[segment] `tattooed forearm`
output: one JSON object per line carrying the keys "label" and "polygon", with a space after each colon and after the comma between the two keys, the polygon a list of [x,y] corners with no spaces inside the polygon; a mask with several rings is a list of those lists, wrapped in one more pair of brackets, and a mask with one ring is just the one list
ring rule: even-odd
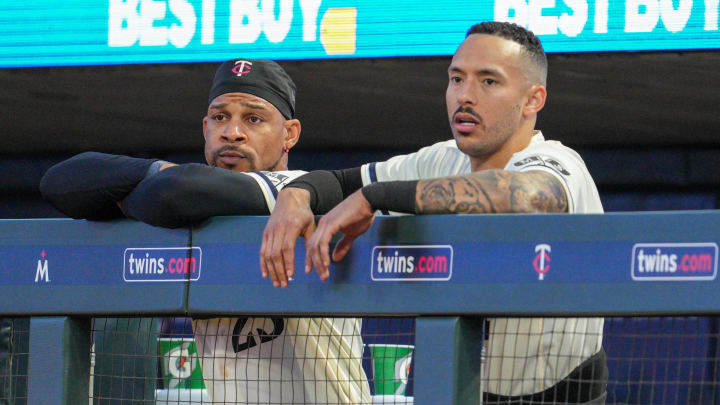
{"label": "tattooed forearm", "polygon": [[416,193],[416,205],[419,213],[433,214],[448,213],[485,213],[496,212],[491,198],[483,186],[472,178],[460,176],[444,178],[419,182],[418,187],[419,194]]}
{"label": "tattooed forearm", "polygon": [[568,201],[564,190],[558,179],[547,173],[539,171],[522,172],[524,173],[498,170],[490,170],[465,175],[420,181],[417,186],[416,200],[417,212],[428,214],[461,213],[564,212],[568,212]]}

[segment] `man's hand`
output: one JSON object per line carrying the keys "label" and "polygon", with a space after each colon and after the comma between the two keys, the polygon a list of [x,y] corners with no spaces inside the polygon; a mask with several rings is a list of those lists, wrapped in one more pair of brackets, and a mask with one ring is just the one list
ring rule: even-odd
{"label": "man's hand", "polygon": [[271,277],[274,287],[288,287],[288,278],[294,277],[294,250],[297,239],[301,235],[307,239],[312,235],[315,228],[314,216],[310,208],[310,195],[308,191],[297,188],[286,188],[278,193],[276,204],[264,230],[260,253],[260,265],[263,278]]}
{"label": "man's hand", "polygon": [[307,243],[306,261],[305,272],[310,273],[313,267],[317,269],[318,274],[323,281],[328,280],[330,263],[329,252],[329,242],[337,232],[342,231],[344,235],[335,248],[332,255],[333,261],[338,261],[345,257],[355,239],[365,232],[371,225],[374,219],[374,211],[359,189],[320,219],[317,229]]}

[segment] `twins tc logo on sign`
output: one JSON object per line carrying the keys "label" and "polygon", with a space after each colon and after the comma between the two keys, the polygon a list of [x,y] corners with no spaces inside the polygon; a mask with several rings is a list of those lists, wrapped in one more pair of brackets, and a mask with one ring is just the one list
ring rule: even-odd
{"label": "twins tc logo on sign", "polygon": [[550,269],[550,261],[551,261],[549,253],[551,252],[551,246],[547,244],[539,244],[535,246],[535,252],[537,253],[533,261],[533,266],[535,270],[538,274],[538,279],[543,281],[545,275]]}
{"label": "twins tc logo on sign", "polygon": [[453,249],[450,245],[431,246],[374,246],[372,253],[371,278],[375,281],[448,281],[452,276]]}

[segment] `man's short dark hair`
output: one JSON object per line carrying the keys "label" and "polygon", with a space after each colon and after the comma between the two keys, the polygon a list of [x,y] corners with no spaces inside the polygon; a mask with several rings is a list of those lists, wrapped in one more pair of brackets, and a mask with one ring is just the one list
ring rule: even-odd
{"label": "man's short dark hair", "polygon": [[496,22],[485,22],[474,25],[467,31],[466,38],[473,34],[484,34],[498,36],[515,42],[521,45],[529,57],[539,68],[543,78],[545,78],[547,74],[548,65],[546,56],[540,40],[530,31],[516,24],[507,22]]}

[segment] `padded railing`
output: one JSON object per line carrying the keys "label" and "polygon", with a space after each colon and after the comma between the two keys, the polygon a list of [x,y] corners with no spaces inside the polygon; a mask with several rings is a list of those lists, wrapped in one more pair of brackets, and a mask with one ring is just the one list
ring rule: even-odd
{"label": "padded railing", "polygon": [[416,316],[414,367],[414,395],[416,404],[479,404],[480,354],[483,330],[481,316],[584,316],[718,315],[720,311],[720,283],[717,279],[718,244],[720,240],[720,211],[690,212],[626,213],[595,215],[474,215],[399,217],[379,217],[369,231],[357,240],[346,260],[332,265],[330,281],[321,282],[315,274],[304,275],[302,242],[296,249],[296,276],[287,289],[276,289],[260,275],[258,251],[266,217],[216,217],[193,229],[163,229],[128,220],[97,222],[69,220],[0,220],[0,315],[5,316],[31,316],[28,376],[28,405],[88,404],[90,317],[126,316],[295,315]]}

